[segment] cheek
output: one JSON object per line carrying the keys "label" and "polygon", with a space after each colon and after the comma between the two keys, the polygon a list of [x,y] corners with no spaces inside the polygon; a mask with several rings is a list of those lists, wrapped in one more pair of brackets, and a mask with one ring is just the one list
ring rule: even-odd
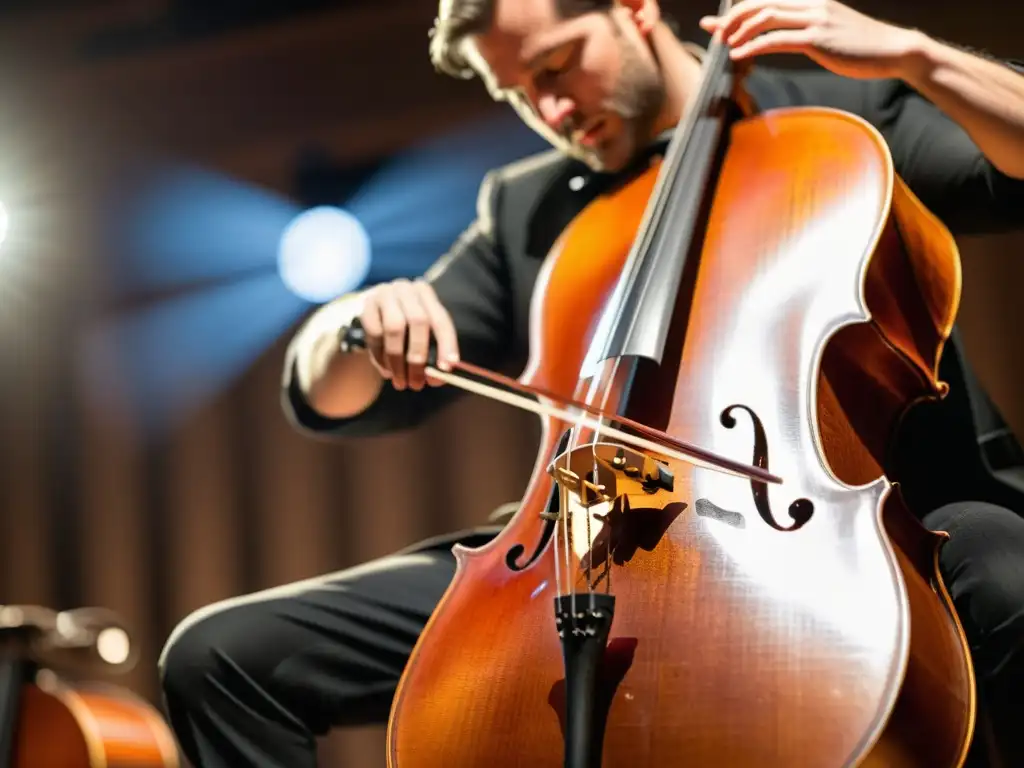
{"label": "cheek", "polygon": [[590,45],[584,50],[570,84],[581,107],[598,108],[616,93],[622,69],[622,58],[614,41],[603,41],[601,46]]}
{"label": "cheek", "polygon": [[589,116],[594,110],[599,108],[607,99],[609,91],[603,79],[596,73],[580,71],[566,85],[566,95],[573,101],[580,112]]}

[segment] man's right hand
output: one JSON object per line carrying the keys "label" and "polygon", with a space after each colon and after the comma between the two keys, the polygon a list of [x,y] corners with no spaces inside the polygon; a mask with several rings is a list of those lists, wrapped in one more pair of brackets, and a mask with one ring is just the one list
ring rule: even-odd
{"label": "man's right hand", "polygon": [[398,389],[421,390],[426,383],[435,386],[443,383],[426,375],[425,370],[431,337],[435,339],[437,350],[437,368],[450,371],[451,363],[459,360],[458,339],[451,317],[439,300],[432,286],[424,280],[397,279],[391,282],[376,285],[365,292],[360,320],[366,335],[366,346],[375,368]]}

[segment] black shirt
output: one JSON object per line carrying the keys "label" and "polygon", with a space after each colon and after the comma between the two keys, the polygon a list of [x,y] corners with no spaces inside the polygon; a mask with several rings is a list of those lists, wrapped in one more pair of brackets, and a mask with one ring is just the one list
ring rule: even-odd
{"label": "black shirt", "polygon": [[[528,356],[528,307],[541,263],[561,231],[575,215],[616,178],[612,175],[591,172],[585,165],[551,151],[491,172],[481,187],[476,220],[427,274],[439,297],[451,314],[459,335],[461,355],[468,361],[513,375],[520,375]],[[859,115],[879,130],[890,148],[896,171],[921,201],[956,235],[986,233],[1024,228],[1024,181],[1009,178],[994,168],[960,126],[903,83],[896,80],[857,81],[818,71],[785,72],[756,68],[748,75],[747,88],[760,110],[790,106],[827,106]],[[888,474],[904,483],[904,492],[921,514],[942,503],[968,497],[992,499],[967,463],[978,460],[971,407],[991,407],[980,391],[969,402],[961,390],[936,407],[921,408],[908,420]],[[377,401],[355,419],[325,419],[310,408],[295,383],[291,355],[285,370],[285,407],[298,426],[315,432],[351,436],[370,435],[415,426],[461,393],[450,387],[398,392],[386,385]],[[941,372],[957,391],[963,362],[956,344],[948,345]]]}

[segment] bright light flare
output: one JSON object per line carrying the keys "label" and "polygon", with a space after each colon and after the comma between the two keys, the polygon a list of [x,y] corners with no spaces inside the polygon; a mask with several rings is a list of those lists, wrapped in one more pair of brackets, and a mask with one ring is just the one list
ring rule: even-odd
{"label": "bright light flare", "polygon": [[322,303],[352,291],[359,287],[367,277],[371,264],[371,247],[369,235],[356,217],[338,207],[320,206],[306,211],[296,217],[287,227],[281,237],[278,258],[281,278],[291,291],[311,303]]}

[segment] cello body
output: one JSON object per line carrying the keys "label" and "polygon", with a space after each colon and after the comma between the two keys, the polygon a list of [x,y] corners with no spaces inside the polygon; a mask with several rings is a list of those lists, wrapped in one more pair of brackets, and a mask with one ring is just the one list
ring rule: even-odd
{"label": "cello body", "polygon": [[70,685],[51,674],[40,674],[36,682],[25,685],[21,693],[15,742],[14,768],[167,768],[179,768],[178,752],[171,732],[156,710],[149,704],[122,689],[110,686]]}
{"label": "cello body", "polygon": [[492,542],[479,549],[456,548],[457,574],[414,649],[394,701],[388,733],[389,767],[560,768],[575,718],[555,609],[561,581],[581,595],[608,588],[616,602],[587,713],[593,742],[586,768],[667,766],[955,768],[963,763],[975,723],[974,679],[965,639],[937,570],[943,535],[926,531],[907,510],[882,468],[899,419],[915,402],[945,394],[935,371],[960,299],[960,260],[951,236],[896,177],[883,137],[859,118],[829,109],[774,110],[735,123],[722,158],[702,235],[693,241],[660,366],[644,360],[628,383],[614,360],[603,360],[582,377],[600,317],[619,279],[655,188],[656,164],[590,205],[569,226],[546,260],[533,299],[530,361],[520,380],[558,395],[586,400],[694,444],[775,472],[784,482],[770,486],[674,461],[662,462],[674,479],[671,489],[632,493],[599,508],[562,498],[560,523],[544,518],[557,494],[551,470],[570,424],[545,417],[538,459],[518,513]]}

